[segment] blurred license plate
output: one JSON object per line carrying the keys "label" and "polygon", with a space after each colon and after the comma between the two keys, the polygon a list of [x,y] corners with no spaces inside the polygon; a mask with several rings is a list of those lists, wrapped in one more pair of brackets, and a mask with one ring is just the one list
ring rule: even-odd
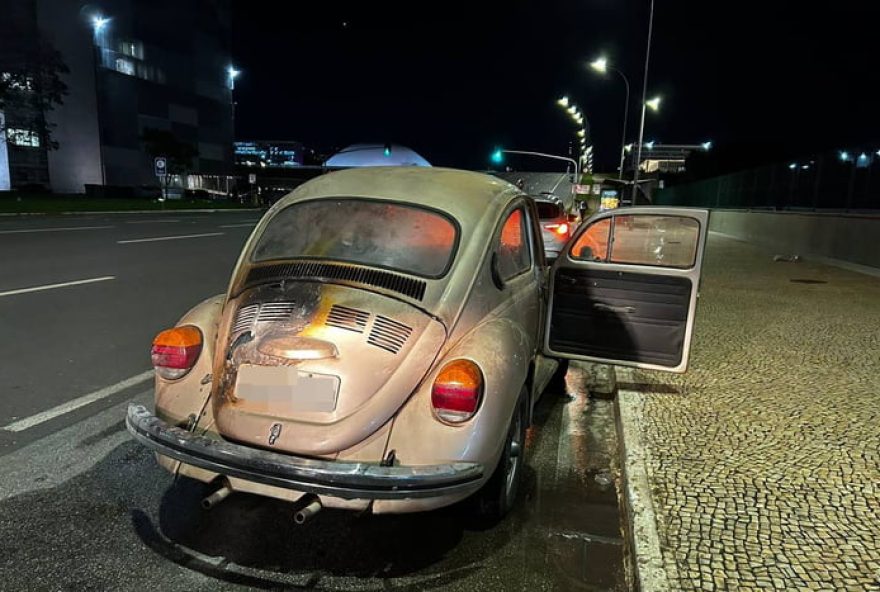
{"label": "blurred license plate", "polygon": [[328,412],[335,411],[340,381],[337,376],[305,372],[289,366],[263,366],[248,364],[239,365],[235,391],[237,398],[255,403],[265,403],[267,411],[272,411],[275,405],[279,412],[286,411],[309,412]]}

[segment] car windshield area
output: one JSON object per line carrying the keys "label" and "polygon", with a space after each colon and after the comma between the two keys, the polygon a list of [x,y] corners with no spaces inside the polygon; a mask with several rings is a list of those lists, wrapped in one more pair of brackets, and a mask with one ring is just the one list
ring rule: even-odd
{"label": "car windshield area", "polygon": [[558,218],[563,216],[563,210],[560,205],[552,202],[536,201],[538,216],[541,219],[549,219]]}
{"label": "car windshield area", "polygon": [[297,259],[306,258],[341,261],[390,269],[424,277],[435,278],[443,276],[449,267],[457,242],[457,227],[449,217],[440,213],[405,204],[350,198],[314,200],[291,205],[274,216],[260,236],[251,256],[251,262],[284,259]]}

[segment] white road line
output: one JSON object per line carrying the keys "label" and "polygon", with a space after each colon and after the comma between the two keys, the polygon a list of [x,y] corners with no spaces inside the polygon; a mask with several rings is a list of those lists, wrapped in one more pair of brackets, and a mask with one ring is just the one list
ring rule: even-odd
{"label": "white road line", "polygon": [[178,219],[165,220],[163,219],[156,220],[150,220],[128,221],[124,222],[127,224],[139,224],[160,223],[178,223],[181,221]]}
{"label": "white road line", "polygon": [[213,233],[209,233],[185,235],[181,235],[161,237],[137,239],[117,241],[117,244],[124,244],[137,243],[184,239],[215,236],[223,235],[225,233],[219,232],[215,232]]}
{"label": "white road line", "polygon": [[220,225],[219,228],[231,228],[246,227],[250,227],[255,226],[257,222],[249,222],[251,223],[232,224],[224,225]]}
{"label": "white road line", "polygon": [[107,229],[114,228],[113,226],[88,226],[84,227],[62,227],[52,228],[30,229],[0,230],[0,234],[16,234],[25,233],[48,232],[74,231],[87,230]]}
{"label": "white road line", "polygon": [[66,282],[19,289],[0,292],[0,297],[9,296],[20,294],[28,293],[72,286],[92,283],[106,281],[115,279],[115,276],[104,276],[100,277]]}
{"label": "white road line", "polygon": [[11,423],[0,429],[13,432],[20,432],[75,410],[91,403],[110,396],[123,390],[151,379],[154,374],[152,369],[112,385],[57,406],[51,409]]}

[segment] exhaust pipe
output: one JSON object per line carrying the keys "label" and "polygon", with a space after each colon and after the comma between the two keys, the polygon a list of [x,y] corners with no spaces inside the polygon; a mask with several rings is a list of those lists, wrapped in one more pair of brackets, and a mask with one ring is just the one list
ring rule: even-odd
{"label": "exhaust pipe", "polygon": [[294,516],[294,520],[297,525],[302,525],[316,515],[322,509],[322,505],[318,497],[314,497],[308,503],[297,511]]}
{"label": "exhaust pipe", "polygon": [[208,510],[212,508],[228,497],[233,491],[230,487],[228,481],[224,480],[219,488],[213,493],[202,500],[201,504],[204,509]]}

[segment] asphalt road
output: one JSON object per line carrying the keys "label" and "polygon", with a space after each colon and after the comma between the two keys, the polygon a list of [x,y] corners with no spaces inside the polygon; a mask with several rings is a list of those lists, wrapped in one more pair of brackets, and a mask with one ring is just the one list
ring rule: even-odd
{"label": "asphalt road", "polygon": [[[626,590],[625,554],[618,501],[619,474],[612,402],[587,398],[585,370],[576,366],[569,372],[567,393],[546,392],[528,437],[526,482],[516,510],[498,525],[488,526],[475,521],[465,506],[408,516],[359,516],[327,509],[303,527],[294,526],[291,505],[238,493],[209,512],[199,506],[205,486],[182,478],[176,482],[125,432],[122,419],[128,401],[151,403],[148,350],[151,338],[202,299],[224,290],[236,258],[259,212],[115,215],[0,219],[0,246],[4,253],[0,275],[0,381],[5,396],[0,397],[0,590],[197,590],[254,589],[415,590]],[[24,292],[18,291],[105,277],[112,279]],[[71,402],[82,402],[85,394],[90,402],[70,411]]]}

